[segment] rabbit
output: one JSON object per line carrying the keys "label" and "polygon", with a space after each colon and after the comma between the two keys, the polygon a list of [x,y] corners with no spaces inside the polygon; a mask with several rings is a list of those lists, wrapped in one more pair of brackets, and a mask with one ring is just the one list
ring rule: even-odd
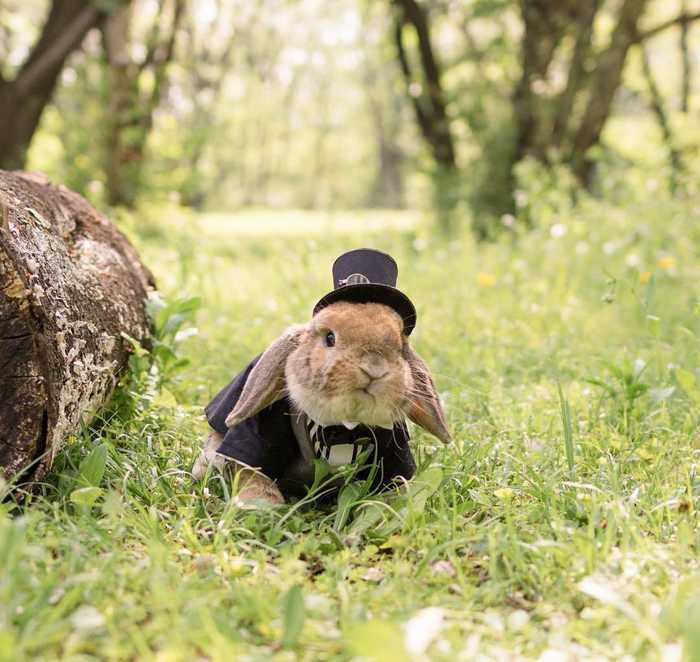
{"label": "rabbit", "polygon": [[[415,470],[406,423],[407,418],[447,444],[451,438],[431,374],[425,363],[411,347],[408,336],[415,324],[415,310],[406,296],[393,287],[397,269],[391,257],[367,248],[344,254],[335,262],[349,270],[360,267],[374,276],[372,281],[361,273],[338,279],[336,289],[319,302],[309,323],[290,327],[213,399],[205,410],[212,429],[191,474],[200,480],[211,467],[221,470],[232,467],[240,488],[237,498],[239,505],[284,503],[284,494],[301,494],[313,479],[313,458],[324,458],[334,467],[355,460],[359,449],[372,449],[374,464],[379,464],[377,487],[384,488],[397,479],[410,479]],[[387,276],[381,269],[391,270]]]}
{"label": "rabbit", "polygon": [[[249,372],[237,402],[225,418],[225,426],[232,429],[279,401],[285,399],[292,417],[302,413],[320,427],[343,425],[347,427],[359,424],[391,430],[408,418],[444,442],[451,440],[444,414],[430,373],[425,363],[411,347],[404,333],[401,317],[385,304],[336,302],[323,309],[307,324],[290,327],[266,349]],[[274,482],[263,473],[260,482],[252,471],[247,477],[249,486],[238,494],[239,502],[260,499],[281,503],[283,498],[279,490],[270,487]],[[211,433],[193,471],[196,478],[202,478],[210,465],[222,469],[226,458],[217,452],[225,438],[215,430]],[[274,495],[260,497],[269,491]]]}

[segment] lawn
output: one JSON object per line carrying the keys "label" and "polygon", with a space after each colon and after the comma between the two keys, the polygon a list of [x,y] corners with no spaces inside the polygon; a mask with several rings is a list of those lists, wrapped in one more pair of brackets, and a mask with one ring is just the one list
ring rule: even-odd
{"label": "lawn", "polygon": [[[135,377],[124,386],[114,410],[65,448],[41,492],[24,508],[7,501],[0,509],[0,659],[225,660],[237,659],[500,660],[700,660],[700,587],[697,522],[700,382],[700,228],[695,207],[650,198],[617,205],[584,200],[574,211],[561,201],[537,200],[540,228],[479,246],[466,234],[445,241],[416,213],[311,214],[291,212],[193,216],[173,209],[121,220],[157,278],[169,307],[159,313],[161,342],[153,368],[140,356]],[[364,244],[392,252],[400,264],[399,285],[418,305],[418,323],[412,342],[433,369],[455,440],[447,447],[414,428],[413,440],[421,471],[408,497],[345,494],[340,505],[316,506],[308,500],[260,513],[241,511],[228,499],[231,487],[213,475],[206,484],[193,483],[188,474],[206,429],[201,406],[289,324],[308,319],[313,303],[331,287],[330,264],[341,251]]]}

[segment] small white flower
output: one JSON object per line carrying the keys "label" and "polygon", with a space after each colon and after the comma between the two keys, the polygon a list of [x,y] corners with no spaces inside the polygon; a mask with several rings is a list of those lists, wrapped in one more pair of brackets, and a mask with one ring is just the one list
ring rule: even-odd
{"label": "small white flower", "polygon": [[510,614],[507,621],[509,629],[516,631],[523,629],[530,619],[529,614],[525,610],[519,609]]}
{"label": "small white flower", "polygon": [[438,607],[429,607],[420,610],[406,622],[404,627],[405,633],[405,642],[407,650],[412,654],[417,655],[422,655],[444,627],[445,610]]}
{"label": "small white flower", "polygon": [[381,568],[374,566],[367,568],[365,572],[362,577],[365,581],[376,582],[380,582],[384,577],[384,572]]}
{"label": "small white flower", "polygon": [[413,81],[409,86],[408,91],[410,96],[416,98],[422,95],[423,90],[422,86],[419,82]]}
{"label": "small white flower", "polygon": [[525,206],[528,202],[529,197],[527,192],[520,190],[516,190],[514,195],[516,204],[517,207],[521,208]]}
{"label": "small white flower", "polygon": [[498,613],[491,611],[487,611],[483,616],[483,620],[485,625],[492,630],[495,634],[502,634],[505,629],[504,623],[502,617]]}
{"label": "small white flower", "polygon": [[429,245],[428,239],[418,237],[414,240],[413,245],[414,249],[418,252],[423,252]]}
{"label": "small white flower", "polygon": [[573,658],[566,651],[558,649],[550,648],[542,652],[539,658],[537,658],[537,662],[569,662]]}
{"label": "small white flower", "polygon": [[683,658],[683,649],[681,644],[677,643],[667,644],[663,648],[661,659],[665,660],[667,662],[680,662]]}
{"label": "small white flower", "polygon": [[71,617],[71,623],[76,630],[93,630],[102,628],[105,624],[105,619],[101,612],[94,607],[87,605],[83,605],[74,612]]}
{"label": "small white flower", "polygon": [[557,238],[565,236],[567,233],[567,228],[564,224],[558,223],[551,227],[550,233],[553,238]]}
{"label": "small white flower", "polygon": [[545,94],[548,90],[548,86],[547,81],[541,78],[537,78],[539,79],[534,80],[531,86],[532,91],[539,95]]}

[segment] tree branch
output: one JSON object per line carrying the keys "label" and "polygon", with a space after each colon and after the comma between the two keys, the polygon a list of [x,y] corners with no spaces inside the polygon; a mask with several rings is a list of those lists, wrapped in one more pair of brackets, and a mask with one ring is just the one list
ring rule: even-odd
{"label": "tree branch", "polygon": [[590,182],[593,165],[587,154],[588,150],[599,142],[602,130],[609,116],[615,94],[619,88],[628,52],[638,33],[637,25],[649,0],[624,0],[618,14],[617,23],[612,33],[610,43],[606,50],[599,56],[597,66],[588,93],[588,102],[573,140],[572,157],[573,169],[578,179],[587,186]]}
{"label": "tree branch", "polygon": [[407,91],[410,98],[416,114],[417,121],[425,139],[432,144],[433,140],[430,121],[421,103],[419,98],[412,93],[411,88],[413,82],[413,76],[403,40],[403,23],[400,19],[396,21],[394,34],[400,67],[404,77]]}
{"label": "tree branch", "polygon": [[651,107],[661,130],[664,143],[668,151],[670,164],[670,173],[669,182],[671,193],[674,194],[678,191],[679,181],[683,166],[680,150],[677,148],[670,120],[667,113],[662,96],[657,85],[646,48],[640,45],[643,72],[648,87]]}
{"label": "tree branch", "polygon": [[684,13],[676,17],[663,22],[652,28],[642,32],[638,32],[635,38],[635,43],[639,43],[649,39],[668,29],[677,25],[686,25],[697,20],[700,20],[700,11],[693,14],[688,14]]}
{"label": "tree branch", "polygon": [[[90,5],[86,5],[75,18],[67,22],[65,28],[56,39],[41,52],[30,58],[20,72],[15,82],[18,95],[24,95],[32,91],[36,86],[40,86],[44,79],[52,76],[55,69],[60,67],[65,59],[82,40],[89,29],[98,23],[100,16],[99,10]],[[44,29],[45,31],[53,27],[48,20]]]}
{"label": "tree branch", "polygon": [[170,33],[162,60],[163,63],[169,63],[173,58],[176,41],[177,33],[180,27],[185,12],[186,0],[175,0],[171,30]]}
{"label": "tree branch", "polygon": [[591,46],[594,21],[600,5],[600,0],[590,0],[586,10],[581,13],[576,25],[577,30],[576,39],[570,62],[566,85],[556,102],[556,113],[552,130],[552,141],[555,146],[560,147],[567,136],[575,101],[583,85],[585,78],[586,59],[589,55]]}
{"label": "tree branch", "polygon": [[[418,39],[418,48],[426,95],[420,95],[428,108],[422,107],[423,114],[429,125],[429,132],[424,134],[431,144],[436,162],[442,167],[453,170],[456,166],[455,150],[446,110],[446,101],[441,82],[440,66],[431,43],[429,22],[425,9],[415,0],[392,0],[400,13],[396,30],[397,45],[400,49],[399,56],[401,60],[402,38],[403,25],[410,24],[414,29]],[[401,67],[405,70],[407,59],[404,51]],[[413,105],[417,108],[420,100],[416,98]]]}
{"label": "tree branch", "polygon": [[186,0],[174,0],[173,15],[170,31],[166,42],[163,46],[162,52],[159,52],[154,61],[155,73],[155,79],[150,104],[151,113],[159,104],[162,92],[162,88],[165,81],[166,68],[173,58],[177,35],[182,20],[184,16],[185,11]]}
{"label": "tree branch", "polygon": [[[692,64],[691,55],[688,42],[689,32],[689,23],[685,20],[681,25],[681,30],[679,44],[679,48],[681,53],[682,65],[681,94],[681,111],[688,114],[689,108],[689,99],[691,90]],[[682,0],[682,13],[687,15],[687,0]]]}
{"label": "tree branch", "polygon": [[146,40],[147,48],[146,55],[139,68],[142,71],[146,70],[156,62],[157,52],[160,45],[160,38],[161,26],[160,21],[164,13],[164,6],[165,0],[159,0],[158,5],[158,10],[153,24]]}
{"label": "tree branch", "polygon": [[[185,0],[175,0],[173,8],[173,16],[169,33],[165,40],[161,40],[162,27],[160,22],[157,18],[148,39],[149,46],[146,57],[139,69],[144,70],[151,66],[157,67],[168,63],[172,60],[176,39],[176,35],[181,23],[184,14],[185,6]],[[159,17],[164,15],[165,2],[162,2],[158,13]]]}

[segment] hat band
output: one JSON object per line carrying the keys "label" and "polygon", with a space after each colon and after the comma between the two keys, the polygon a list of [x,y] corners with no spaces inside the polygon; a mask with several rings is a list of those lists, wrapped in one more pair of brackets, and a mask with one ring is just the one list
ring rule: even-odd
{"label": "hat band", "polygon": [[371,282],[368,277],[363,274],[358,273],[354,273],[346,278],[339,280],[339,286],[353,285],[358,284],[367,284]]}

